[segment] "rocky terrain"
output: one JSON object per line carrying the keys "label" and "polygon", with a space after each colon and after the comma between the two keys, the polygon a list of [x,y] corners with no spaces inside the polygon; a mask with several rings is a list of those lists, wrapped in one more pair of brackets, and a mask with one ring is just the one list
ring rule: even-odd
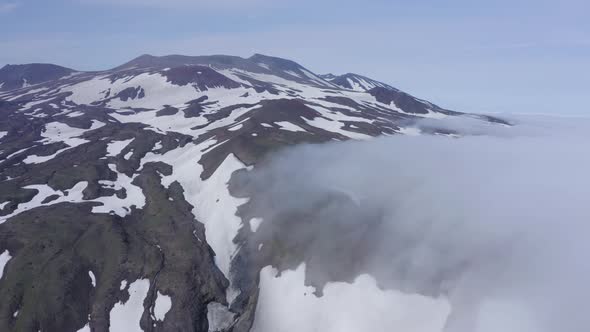
{"label": "rocky terrain", "polygon": [[[268,265],[281,271],[294,270],[304,261],[325,265],[333,253],[310,254],[311,247],[289,241],[289,234],[301,232],[301,224],[291,220],[317,221],[324,207],[351,208],[351,216],[369,218],[350,207],[350,198],[332,193],[318,207],[308,207],[308,214],[262,215],[257,207],[273,200],[250,185],[247,174],[275,151],[298,144],[371,139],[378,136],[431,134],[456,136],[462,133],[440,128],[421,129],[413,124],[423,119],[463,116],[507,126],[503,120],[482,115],[469,115],[445,109],[380,82],[358,75],[318,75],[292,61],[261,55],[244,58],[229,56],[154,56],[144,55],[116,68],[98,72],[84,72],[48,64],[10,65],[0,69],[0,299],[0,331],[219,331],[248,332],[255,323],[261,271]],[[311,273],[307,278],[319,297],[325,284],[334,281],[351,281],[361,273],[357,268],[335,269],[328,274]],[[326,223],[326,227],[344,227],[336,223]],[[263,222],[273,217],[280,223]]]}

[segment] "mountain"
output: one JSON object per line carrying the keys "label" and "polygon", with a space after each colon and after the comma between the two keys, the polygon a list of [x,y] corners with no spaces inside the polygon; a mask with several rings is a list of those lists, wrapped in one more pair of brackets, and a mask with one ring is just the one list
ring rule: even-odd
{"label": "mountain", "polygon": [[0,91],[5,91],[28,87],[37,84],[57,80],[72,74],[74,70],[56,65],[48,64],[29,64],[25,65],[7,65],[0,69]]}
{"label": "mountain", "polygon": [[[97,72],[81,72],[54,65],[5,66],[0,72],[0,290],[0,331],[221,331],[248,332],[254,323],[259,293],[259,273],[264,266],[286,263],[278,240],[262,249],[256,234],[263,234],[266,226],[252,217],[249,191],[239,176],[276,151],[296,144],[368,139],[384,135],[421,134],[414,124],[422,119],[464,116],[359,75],[319,76],[293,61],[258,54],[248,58],[229,56],[141,56],[114,69]],[[503,120],[487,116],[469,115],[482,121],[507,125]],[[443,135],[461,135],[446,129],[430,129],[424,133]]]}

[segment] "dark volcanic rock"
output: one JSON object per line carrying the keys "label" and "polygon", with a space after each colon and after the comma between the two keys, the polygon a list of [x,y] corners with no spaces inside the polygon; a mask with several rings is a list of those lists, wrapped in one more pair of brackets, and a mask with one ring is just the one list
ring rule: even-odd
{"label": "dark volcanic rock", "polygon": [[122,101],[126,101],[136,99],[140,99],[144,97],[145,97],[145,92],[142,87],[138,87],[134,88],[127,88],[117,94],[114,98],[118,98],[122,100]]}
{"label": "dark volcanic rock", "polygon": [[370,90],[369,89],[369,93],[375,97],[378,101],[384,104],[390,104],[393,102],[394,104],[405,112],[409,113],[422,114],[427,114],[432,106],[420,101],[408,94],[403,92],[380,87],[377,87]]}
{"label": "dark volcanic rock", "polygon": [[71,69],[51,64],[29,64],[25,65],[7,65],[0,69],[0,90],[8,90],[20,88],[29,85],[36,84],[59,79],[75,72]]}
{"label": "dark volcanic rock", "polygon": [[184,85],[191,84],[201,91],[205,91],[211,88],[226,88],[228,89],[240,87],[240,84],[235,82],[214,70],[208,67],[202,66],[184,66],[180,67],[175,67],[163,72],[163,75],[167,77],[168,81],[177,85]]}

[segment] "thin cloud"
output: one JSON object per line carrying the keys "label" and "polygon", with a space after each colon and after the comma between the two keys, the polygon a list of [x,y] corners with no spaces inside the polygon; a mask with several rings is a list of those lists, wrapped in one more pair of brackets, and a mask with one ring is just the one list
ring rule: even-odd
{"label": "thin cloud", "polygon": [[0,13],[6,13],[14,11],[14,10],[20,6],[20,3],[14,2],[8,2],[6,3],[0,3]]}
{"label": "thin cloud", "polygon": [[274,1],[274,2],[262,0],[172,0],[168,1],[152,0],[78,0],[80,3],[98,5],[113,5],[122,6],[168,8],[188,8],[211,9],[215,9],[238,8],[242,9],[245,7],[257,6],[258,7],[275,5],[283,1]]}

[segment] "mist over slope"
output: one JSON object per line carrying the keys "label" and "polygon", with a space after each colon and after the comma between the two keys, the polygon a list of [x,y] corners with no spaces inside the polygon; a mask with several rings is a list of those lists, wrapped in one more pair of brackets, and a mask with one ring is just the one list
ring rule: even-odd
{"label": "mist over slope", "polygon": [[[455,118],[451,121],[425,120],[416,126],[424,127],[436,122],[438,127],[471,129],[476,136],[466,136],[458,139],[436,136],[378,138],[370,141],[354,141],[298,146],[277,154],[244,178],[253,194],[253,209],[263,221],[257,232],[260,249],[271,247],[271,265],[261,271],[260,294],[254,331],[370,331],[522,332],[583,331],[590,323],[585,307],[590,291],[586,284],[590,276],[590,264],[583,256],[590,249],[587,240],[590,190],[588,174],[590,156],[583,151],[590,126],[588,119],[565,119],[541,117],[520,117],[513,120],[517,125],[511,128],[485,124],[477,127],[469,120]],[[276,254],[282,247],[287,254]]]}

